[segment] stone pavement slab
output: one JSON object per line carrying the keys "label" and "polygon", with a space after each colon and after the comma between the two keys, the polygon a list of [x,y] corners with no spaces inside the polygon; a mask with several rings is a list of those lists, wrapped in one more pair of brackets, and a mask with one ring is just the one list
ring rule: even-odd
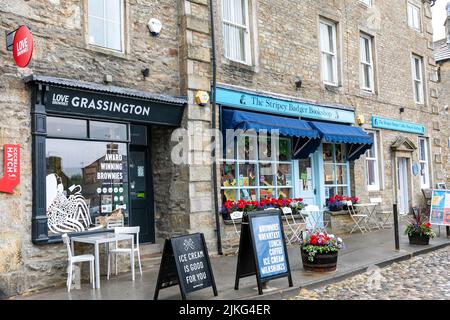
{"label": "stone pavement slab", "polygon": [[[214,297],[211,288],[190,294],[188,298],[193,300],[216,299],[283,299],[297,294],[299,288],[312,287],[338,281],[347,277],[364,272],[370,266],[374,265],[383,266],[396,261],[405,260],[417,255],[442,248],[450,245],[450,238],[446,238],[445,227],[438,238],[430,240],[430,246],[417,246],[409,245],[407,236],[401,235],[400,241],[401,247],[399,252],[394,249],[394,236],[392,228],[363,234],[353,234],[343,239],[347,248],[339,253],[337,272],[327,273],[304,272],[302,265],[299,246],[292,246],[288,248],[288,252],[291,268],[294,287],[289,288],[287,278],[273,280],[268,283],[269,290],[265,290],[263,296],[258,296],[255,276],[240,279],[240,289],[236,291],[234,287],[237,260],[237,256],[212,257],[211,261],[219,295],[218,297]],[[145,270],[142,277],[137,273],[135,282],[131,281],[128,272],[107,280],[103,276],[101,281],[102,285],[100,290],[92,289],[87,282],[83,282],[80,290],[72,290],[69,294],[65,287],[47,289],[39,293],[14,297],[16,299],[76,300],[80,299],[95,300],[103,299],[138,300],[151,300],[153,297],[159,268]],[[159,300],[169,300],[180,299],[179,288],[175,286],[160,291]]]}

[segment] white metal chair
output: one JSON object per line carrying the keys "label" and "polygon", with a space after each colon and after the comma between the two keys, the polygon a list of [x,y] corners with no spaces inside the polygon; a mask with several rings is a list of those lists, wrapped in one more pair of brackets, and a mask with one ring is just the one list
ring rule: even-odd
{"label": "white metal chair", "polygon": [[95,259],[94,255],[90,254],[80,255],[73,255],[70,244],[70,240],[67,234],[63,234],[62,239],[67,248],[68,254],[68,265],[67,269],[68,273],[67,283],[68,292],[70,292],[72,286],[73,272],[73,267],[75,263],[86,262],[90,262],[90,282],[92,283],[92,287],[95,288],[94,273],[94,263]]}
{"label": "white metal chair", "polygon": [[319,231],[326,231],[326,229],[328,225],[328,221],[324,221],[324,214],[322,209],[321,211],[317,205],[308,205],[300,212],[303,217],[305,221],[306,227],[305,225],[306,230]]}
{"label": "white metal chair", "polygon": [[305,222],[301,222],[301,214],[300,216],[296,218],[293,213],[291,208],[286,207],[282,208],[282,214],[284,217],[289,229],[285,234],[286,239],[289,245],[293,243],[293,241],[297,241],[299,242],[301,241],[300,234],[303,229],[305,226]]}
{"label": "white metal chair", "polygon": [[[240,239],[240,230],[238,230],[238,227],[236,223],[237,220],[242,219],[243,215],[243,212],[239,211],[235,211],[231,213],[230,212],[230,217],[232,221],[235,231],[235,232],[239,239]],[[236,253],[238,253],[239,249],[239,245],[235,252]]]}
{"label": "white metal chair", "polygon": [[[117,254],[126,254],[130,255],[130,259],[132,262],[132,267],[135,268],[135,262],[134,257],[137,253],[140,273],[142,277],[142,270],[140,254],[139,245],[139,240],[140,226],[134,227],[116,227],[113,231],[117,234],[131,234],[135,235],[135,247],[120,248],[118,245],[118,241],[115,242],[114,248],[108,250],[108,264],[107,279],[109,279],[110,275],[111,256],[115,254],[115,274],[118,275],[118,265]],[[134,272],[132,272],[132,276],[134,277]],[[136,279],[132,278],[133,282]]]}
{"label": "white metal chair", "polygon": [[368,215],[366,214],[360,213],[356,213],[352,201],[347,201],[347,206],[348,212],[350,216],[354,223],[353,227],[349,233],[353,233],[356,229],[360,229],[361,233],[368,232],[367,223]]}
{"label": "white metal chair", "polygon": [[381,215],[381,222],[380,224],[383,229],[387,227],[386,226],[392,227],[392,224],[394,223],[389,222],[393,213],[392,211],[388,210],[382,210],[381,205],[382,201],[383,202],[382,198],[378,197],[379,198],[371,198],[369,199],[371,203],[375,203],[378,204],[378,209],[380,209],[376,211],[376,213]]}

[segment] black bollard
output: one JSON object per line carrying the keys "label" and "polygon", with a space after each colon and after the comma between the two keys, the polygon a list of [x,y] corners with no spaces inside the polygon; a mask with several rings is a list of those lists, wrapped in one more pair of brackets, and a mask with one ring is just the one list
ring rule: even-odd
{"label": "black bollard", "polygon": [[400,250],[399,235],[399,231],[398,218],[397,203],[393,204],[393,208],[394,224],[394,228],[395,244],[395,248],[396,250]]}

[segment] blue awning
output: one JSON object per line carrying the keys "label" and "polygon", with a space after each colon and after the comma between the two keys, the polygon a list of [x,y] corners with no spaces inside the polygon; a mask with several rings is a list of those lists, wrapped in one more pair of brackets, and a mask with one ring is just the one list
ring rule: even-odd
{"label": "blue awning", "polygon": [[222,127],[224,130],[229,129],[238,130],[236,129],[247,130],[254,130],[257,132],[260,130],[266,130],[270,132],[273,130],[278,130],[280,136],[297,137],[296,149],[292,151],[295,158],[305,158],[311,153],[315,151],[320,144],[321,139],[318,131],[311,127],[311,125],[306,121],[295,119],[241,111],[224,109],[222,113]]}
{"label": "blue awning", "polygon": [[366,132],[360,128],[352,126],[348,126],[329,123],[315,122],[309,122],[311,126],[319,131],[320,135],[324,142],[335,143],[345,143],[349,145],[348,152],[348,160],[355,160],[359,158],[367,150],[371,148],[373,143],[373,138]]}
{"label": "blue awning", "polygon": [[223,129],[237,129],[248,130],[253,129],[257,131],[262,130],[266,130],[270,131],[275,130],[279,130],[279,136],[290,136],[315,139],[319,139],[319,135],[318,131],[312,128],[307,121],[302,120],[255,113],[231,110],[223,110]]}

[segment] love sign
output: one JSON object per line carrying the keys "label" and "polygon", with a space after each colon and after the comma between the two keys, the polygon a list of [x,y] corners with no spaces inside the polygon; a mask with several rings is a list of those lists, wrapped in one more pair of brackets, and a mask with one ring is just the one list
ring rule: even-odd
{"label": "love sign", "polygon": [[33,37],[29,29],[25,26],[20,26],[17,30],[14,36],[13,45],[13,54],[14,60],[17,66],[23,68],[27,66],[32,58],[34,41],[33,42]]}
{"label": "love sign", "polygon": [[11,194],[15,192],[13,190],[20,182],[20,144],[4,144],[4,176],[0,180],[0,192],[9,193]]}

